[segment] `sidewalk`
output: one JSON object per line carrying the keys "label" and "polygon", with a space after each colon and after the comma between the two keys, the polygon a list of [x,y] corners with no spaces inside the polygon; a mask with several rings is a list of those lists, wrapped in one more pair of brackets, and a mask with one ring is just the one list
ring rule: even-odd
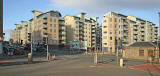
{"label": "sidewalk", "polygon": [[160,64],[143,64],[141,65],[140,65],[128,67],[130,69],[140,70],[145,71],[159,73],[160,75]]}

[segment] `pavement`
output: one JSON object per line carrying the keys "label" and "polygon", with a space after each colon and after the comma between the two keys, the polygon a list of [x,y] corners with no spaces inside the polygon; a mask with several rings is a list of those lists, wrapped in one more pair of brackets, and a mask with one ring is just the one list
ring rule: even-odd
{"label": "pavement", "polygon": [[132,69],[138,70],[152,72],[159,73],[160,75],[160,64],[141,64],[143,65],[131,66],[127,68]]}
{"label": "pavement", "polygon": [[[46,61],[45,54],[38,54],[35,56],[34,57],[34,61],[32,62],[27,62],[27,57],[23,56],[25,57],[9,58],[0,60],[1,61],[11,61],[13,62],[5,63],[0,63],[0,76],[160,76],[160,74],[156,72],[152,71],[147,71],[134,68],[138,66],[139,65],[144,65],[148,66],[146,61],[129,59],[124,59],[125,63],[125,67],[121,68],[120,66],[119,68],[119,62],[117,63],[117,57],[109,55],[99,55],[98,58],[98,64],[93,64],[93,58],[95,58],[91,55],[88,55],[81,53],[72,54],[67,52],[65,53],[62,51],[59,52],[55,51],[54,54],[56,54],[56,60],[52,61]],[[120,57],[118,58],[119,60],[120,58]],[[150,67],[153,68],[155,67]]]}

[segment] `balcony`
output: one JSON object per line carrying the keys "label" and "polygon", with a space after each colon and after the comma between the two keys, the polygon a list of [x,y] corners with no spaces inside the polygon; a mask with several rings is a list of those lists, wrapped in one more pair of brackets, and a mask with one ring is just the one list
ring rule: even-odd
{"label": "balcony", "polygon": [[93,34],[91,35],[95,37],[96,35],[97,34]]}
{"label": "balcony", "polygon": [[124,30],[128,30],[128,27],[124,27]]}
{"label": "balcony", "polygon": [[47,24],[47,20],[45,20],[44,19],[43,24]]}
{"label": "balcony", "polygon": [[92,40],[92,44],[95,44],[97,42],[93,41]]}
{"label": "balcony", "polygon": [[132,25],[136,27],[139,25],[137,24]]}
{"label": "balcony", "polygon": [[65,30],[65,27],[59,27],[59,30]]}
{"label": "balcony", "polygon": [[142,25],[141,28],[144,28],[144,25]]}
{"label": "balcony", "polygon": [[48,17],[43,17],[44,20],[48,19],[46,18]]}
{"label": "balcony", "polygon": [[67,38],[63,36],[62,36],[58,38],[61,40],[65,40]]}
{"label": "balcony", "polygon": [[122,24],[127,25],[129,24],[125,22]]}
{"label": "balcony", "polygon": [[124,36],[128,36],[128,34],[126,33],[124,33]]}
{"label": "balcony", "polygon": [[145,34],[146,33],[142,33],[143,37]]}
{"label": "balcony", "polygon": [[48,35],[48,33],[47,32],[43,32],[44,35]]}
{"label": "balcony", "polygon": [[95,32],[95,30],[92,30],[92,32]]}
{"label": "balcony", "polygon": [[59,21],[59,25],[65,25],[64,21]]}
{"label": "balcony", "polygon": [[135,30],[139,29],[137,27],[133,27],[134,31]]}
{"label": "balcony", "polygon": [[155,35],[158,35],[158,33],[155,33]]}
{"label": "balcony", "polygon": [[62,32],[59,33],[60,35],[65,36],[66,34],[66,33],[62,31]]}
{"label": "balcony", "polygon": [[45,25],[44,24],[43,29],[47,29],[47,25]]}
{"label": "balcony", "polygon": [[141,29],[141,32],[144,32],[144,29]]}
{"label": "balcony", "polygon": [[158,32],[158,30],[155,30],[155,32]]}
{"label": "balcony", "polygon": [[133,34],[136,35],[139,33],[136,31],[134,31]]}

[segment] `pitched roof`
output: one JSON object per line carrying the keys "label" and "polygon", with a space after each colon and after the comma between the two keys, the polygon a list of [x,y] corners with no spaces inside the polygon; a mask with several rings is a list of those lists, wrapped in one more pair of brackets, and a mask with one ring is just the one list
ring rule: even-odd
{"label": "pitched roof", "polygon": [[151,42],[136,42],[128,46],[137,47],[141,47],[139,46],[148,47],[158,47],[158,46]]}

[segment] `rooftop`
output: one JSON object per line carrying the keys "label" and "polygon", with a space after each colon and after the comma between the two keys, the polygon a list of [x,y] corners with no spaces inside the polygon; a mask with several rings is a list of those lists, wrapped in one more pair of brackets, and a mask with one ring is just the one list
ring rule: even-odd
{"label": "rooftop", "polygon": [[156,43],[150,42],[136,42],[134,43],[128,46],[135,47],[157,47]]}

